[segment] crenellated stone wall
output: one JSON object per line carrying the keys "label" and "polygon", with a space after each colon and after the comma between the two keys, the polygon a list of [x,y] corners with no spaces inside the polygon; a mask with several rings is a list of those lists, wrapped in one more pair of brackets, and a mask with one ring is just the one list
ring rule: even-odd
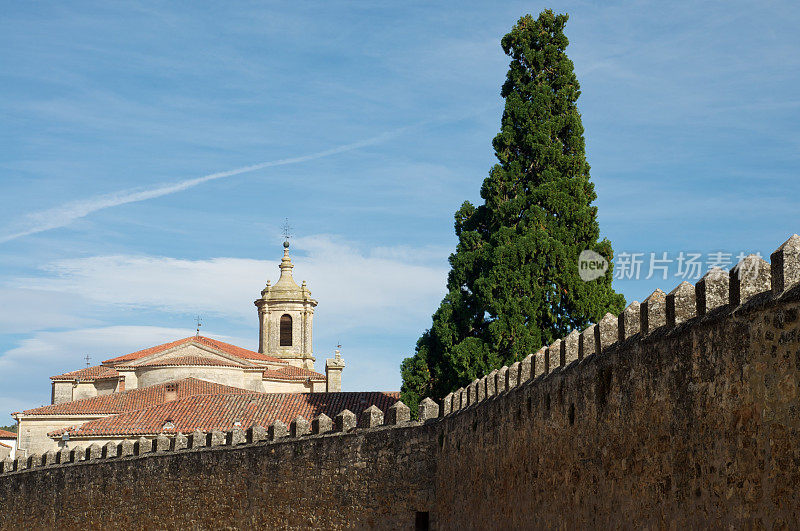
{"label": "crenellated stone wall", "polygon": [[188,436],[164,437],[54,452],[3,463],[5,474],[0,481],[0,529],[70,529],[103,528],[154,529],[171,528],[258,528],[327,529],[343,527],[401,529],[414,527],[417,512],[431,512],[434,504],[432,475],[435,470],[435,423],[408,422],[408,409],[398,412],[396,407],[389,411],[391,425],[384,425],[383,412],[370,407],[359,420],[346,410],[334,420],[322,415],[311,423],[299,418],[286,427],[278,421],[267,430],[258,427],[245,431],[194,433]]}
{"label": "crenellated stone wall", "polygon": [[687,528],[694,527],[794,528],[800,525],[800,239],[794,235],[766,261],[750,255],[731,271],[712,270],[694,286],[683,282],[668,294],[658,290],[641,303],[634,302],[618,316],[608,314],[585,330],[575,331],[510,366],[501,368],[446,396],[440,406],[427,398],[420,406],[420,422],[410,422],[408,409],[399,402],[384,415],[377,407],[365,410],[359,420],[347,410],[332,420],[324,416],[261,428],[131,442],[2,462],[0,473],[0,527],[174,527],[181,523],[191,527],[392,528],[478,529],[605,527]]}
{"label": "crenellated stone wall", "polygon": [[730,271],[711,270],[694,286],[684,281],[668,294],[658,290],[641,303],[633,302],[618,316],[608,314],[582,332],[575,331],[516,364],[496,370],[447,396],[443,402],[445,421],[440,423],[440,445],[437,456],[435,521],[440,529],[620,527],[683,528],[697,527],[794,528],[800,526],[800,317],[800,238],[795,234],[771,256],[771,264],[752,254]]}

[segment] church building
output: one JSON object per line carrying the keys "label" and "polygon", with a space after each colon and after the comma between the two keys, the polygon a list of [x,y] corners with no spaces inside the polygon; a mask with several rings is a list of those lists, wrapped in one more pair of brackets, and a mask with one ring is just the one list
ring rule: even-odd
{"label": "church building", "polygon": [[333,416],[346,408],[357,414],[374,404],[384,411],[398,399],[398,393],[363,392],[341,393],[341,381],[345,364],[338,350],[325,363],[324,374],[316,371],[312,340],[314,310],[317,305],[304,281],[299,285],[293,280],[289,244],[286,240],[280,266],[280,278],[273,286],[268,281],[256,303],[259,326],[259,347],[257,352],[203,336],[199,334],[108,359],[97,365],[51,377],[52,395],[51,405],[14,413],[18,426],[18,449],[28,455],[77,444],[85,446],[95,441],[99,444],[150,435],[183,433],[269,424],[277,420],[287,423],[300,415],[308,419],[321,413]]}

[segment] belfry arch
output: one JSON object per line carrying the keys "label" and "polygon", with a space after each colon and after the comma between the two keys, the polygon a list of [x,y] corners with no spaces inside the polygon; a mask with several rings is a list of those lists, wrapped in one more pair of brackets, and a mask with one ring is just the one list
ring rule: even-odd
{"label": "belfry arch", "polygon": [[279,330],[279,346],[284,347],[288,347],[292,346],[292,317],[288,314],[283,314],[280,319]]}

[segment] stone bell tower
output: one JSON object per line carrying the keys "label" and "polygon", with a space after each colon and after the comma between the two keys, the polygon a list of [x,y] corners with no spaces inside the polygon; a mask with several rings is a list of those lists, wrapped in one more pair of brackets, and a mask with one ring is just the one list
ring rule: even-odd
{"label": "stone bell tower", "polygon": [[284,243],[284,254],[280,264],[280,277],[277,283],[272,287],[269,282],[261,293],[262,297],[253,303],[257,306],[260,327],[259,352],[287,360],[291,365],[313,370],[314,362],[312,340],[313,316],[317,301],[312,298],[304,280],[299,287],[294,280],[291,273],[293,266],[289,254],[289,243],[287,239]]}

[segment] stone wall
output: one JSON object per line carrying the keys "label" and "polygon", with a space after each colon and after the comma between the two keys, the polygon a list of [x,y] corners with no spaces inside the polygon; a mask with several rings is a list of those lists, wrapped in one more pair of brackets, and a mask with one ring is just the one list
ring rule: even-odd
{"label": "stone wall", "polygon": [[420,405],[421,424],[407,421],[408,409],[398,404],[389,410],[385,424],[380,410],[365,411],[356,428],[353,414],[315,419],[310,436],[306,420],[295,421],[286,440],[284,425],[271,426],[267,442],[257,442],[264,430],[252,429],[248,445],[242,431],[176,437],[91,448],[74,456],[61,453],[2,463],[0,482],[0,527],[102,526],[173,527],[182,522],[195,527],[227,526],[238,527],[410,528],[427,520],[437,529],[620,527],[682,528],[696,527],[795,528],[800,523],[800,241],[796,235],[773,254],[771,264],[751,255],[732,271],[711,270],[695,287],[684,282],[668,294],[657,290],[641,304],[634,302],[619,316],[608,315],[583,331],[576,331],[516,363],[492,372],[444,398],[441,408],[428,399]]}
{"label": "stone wall", "polygon": [[49,450],[58,450],[60,444],[46,435],[51,432],[58,429],[79,425],[105,416],[107,415],[48,415],[50,416],[27,417],[18,423],[18,431],[19,454],[23,457],[28,454],[41,454]]}
{"label": "stone wall", "polygon": [[73,400],[73,381],[53,381],[51,384],[51,404],[59,404]]}
{"label": "stone wall", "polygon": [[[179,527],[192,528],[339,528],[343,527],[401,529],[413,528],[417,511],[432,511],[435,427],[414,424],[397,429],[378,428],[347,433],[213,447],[147,453],[142,447],[131,452],[143,455],[104,457],[101,451],[95,460],[49,465],[41,469],[16,472],[0,479],[0,529],[81,528],[119,528],[142,529]],[[72,455],[63,460],[92,457]]]}
{"label": "stone wall", "polygon": [[451,415],[441,426],[442,445],[437,455],[437,521],[441,529],[478,528],[564,527],[568,528],[638,526],[654,528],[739,527],[777,528],[800,525],[800,413],[797,393],[800,371],[800,297],[796,291],[779,304],[726,310],[702,322],[615,344],[598,356],[591,356]]}

